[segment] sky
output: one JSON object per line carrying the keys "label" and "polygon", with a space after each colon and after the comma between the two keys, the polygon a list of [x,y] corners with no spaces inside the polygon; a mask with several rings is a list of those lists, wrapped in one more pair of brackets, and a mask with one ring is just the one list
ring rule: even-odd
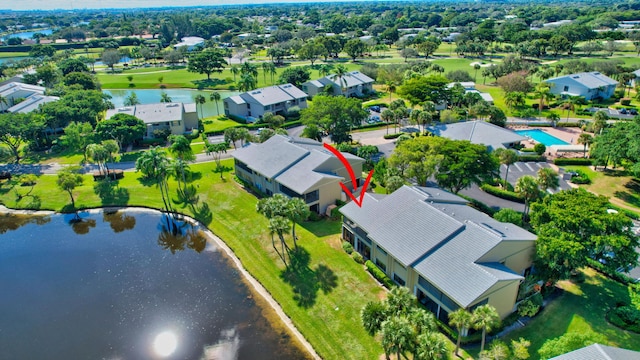
{"label": "sky", "polygon": [[237,0],[0,0],[0,10],[44,10],[67,9],[89,9],[112,8],[137,8],[166,7],[170,6],[175,7],[228,5],[241,4],[283,3],[320,2],[331,2],[339,0]]}

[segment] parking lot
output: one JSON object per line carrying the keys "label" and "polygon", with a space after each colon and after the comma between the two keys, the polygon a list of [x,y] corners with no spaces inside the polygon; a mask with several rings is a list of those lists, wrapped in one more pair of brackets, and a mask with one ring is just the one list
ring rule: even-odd
{"label": "parking lot", "polygon": [[[540,162],[516,162],[509,167],[508,182],[515,186],[516,183],[519,178],[526,175],[530,175],[536,177],[539,170],[543,168],[547,168],[551,167],[548,163]],[[552,193],[562,190],[570,189],[571,187],[566,180],[563,180],[564,171],[561,168],[560,175],[560,188],[557,190],[547,190]],[[501,177],[503,180],[506,173],[506,165],[501,165],[500,168]]]}

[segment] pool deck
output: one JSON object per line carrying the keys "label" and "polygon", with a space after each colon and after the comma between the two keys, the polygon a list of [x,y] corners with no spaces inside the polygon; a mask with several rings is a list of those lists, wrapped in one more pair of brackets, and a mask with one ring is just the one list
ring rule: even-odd
{"label": "pool deck", "polygon": [[[577,145],[577,139],[583,132],[580,128],[574,127],[569,128],[561,127],[532,127],[528,126],[517,125],[508,127],[513,130],[539,130],[543,131],[572,145]],[[548,146],[547,151],[552,159],[558,156],[554,149]],[[522,143],[528,148],[533,147],[537,142],[534,140],[529,140]],[[581,158],[582,153],[578,153]]]}

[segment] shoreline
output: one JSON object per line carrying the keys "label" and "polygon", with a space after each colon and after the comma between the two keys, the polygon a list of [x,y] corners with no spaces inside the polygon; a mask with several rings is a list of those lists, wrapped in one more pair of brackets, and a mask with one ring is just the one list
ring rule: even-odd
{"label": "shoreline", "polygon": [[[207,241],[214,244],[218,249],[222,250],[225,256],[230,260],[241,275],[241,279],[247,286],[249,290],[253,295],[258,294],[262,301],[255,299],[258,306],[264,309],[263,302],[268,305],[267,309],[269,309],[275,313],[286,330],[291,335],[293,340],[313,359],[320,360],[321,358],[312,346],[296,327],[292,320],[288,317],[278,302],[274,299],[266,288],[244,268],[240,260],[227,245],[223,240],[213,233],[213,231],[199,221],[187,215],[179,214],[186,221],[198,227],[206,235]],[[156,209],[134,206],[130,207],[126,206],[108,206],[101,208],[93,208],[80,210],[95,213],[113,210],[117,211],[122,210],[138,212],[162,212]],[[20,210],[12,209],[0,204],[0,214],[31,215],[42,215],[65,214],[65,213],[47,210]],[[270,316],[264,316],[277,330],[279,324],[275,324],[270,320]]]}

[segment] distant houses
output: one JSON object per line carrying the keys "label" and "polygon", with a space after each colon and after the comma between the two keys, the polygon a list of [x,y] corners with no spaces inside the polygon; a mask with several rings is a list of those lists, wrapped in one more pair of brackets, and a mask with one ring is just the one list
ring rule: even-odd
{"label": "distant houses", "polygon": [[286,115],[291,108],[296,107],[299,109],[307,108],[307,94],[292,84],[283,84],[253,90],[223,99],[225,116],[235,116],[251,122],[263,117],[265,113],[269,112],[273,114]]}
{"label": "distant houses", "polygon": [[[298,197],[303,199],[314,213],[325,213],[328,207],[335,204],[336,200],[345,200],[340,183],[344,184],[348,189],[353,190],[354,186],[348,171],[339,159],[323,147],[321,143],[310,139],[292,138],[276,134],[264,143],[252,144],[236,150],[232,154],[235,160],[235,171],[237,176],[269,196],[279,193],[292,197]],[[359,186],[361,182],[363,159],[348,153],[342,153],[352,168]]]}
{"label": "distant houses", "polygon": [[486,145],[490,151],[500,148],[512,148],[516,144],[527,140],[528,139],[510,130],[481,120],[469,121],[447,124],[437,124],[426,129],[433,134],[453,140],[466,140],[476,144]]}
{"label": "distant houses", "polygon": [[154,131],[159,130],[170,130],[171,134],[178,135],[184,134],[198,128],[198,117],[195,103],[157,103],[141,105],[129,106],[106,110],[106,120],[117,114],[123,113],[134,116],[144,122],[147,127],[147,131],[145,137],[149,138],[154,137]]}
{"label": "distant houses", "polygon": [[465,90],[465,94],[470,93],[475,93],[479,95],[482,99],[488,103],[488,104],[493,105],[494,101],[493,97],[488,93],[478,91],[475,87],[475,83],[473,82],[455,82],[453,83],[449,83],[447,86],[448,90],[449,89],[453,88],[456,84],[460,84],[464,89]]}
{"label": "distant houses", "polygon": [[361,207],[351,201],[339,210],[343,215],[342,239],[351,244],[364,258],[372,261],[397,284],[409,288],[422,304],[436,315],[439,320],[448,323],[448,314],[460,308],[472,310],[481,305],[488,304],[494,306],[502,319],[513,312],[520,284],[531,269],[536,239],[535,235],[513,224],[498,222],[487,215],[468,206],[466,200],[438,188],[410,187],[405,186],[388,195],[366,193]]}
{"label": "distant houses", "polygon": [[561,97],[574,96],[579,96],[583,97],[587,100],[597,99],[598,98],[607,99],[613,96],[616,86],[618,82],[599,72],[584,72],[553,78],[545,81],[551,85],[550,92]]}
{"label": "distant houses", "polygon": [[301,86],[303,91],[311,97],[312,97],[320,93],[327,93],[334,95],[342,95],[348,97],[360,97],[373,92],[373,86],[374,80],[366,75],[358,71],[353,71],[339,79],[335,74],[315,80],[305,82]]}

